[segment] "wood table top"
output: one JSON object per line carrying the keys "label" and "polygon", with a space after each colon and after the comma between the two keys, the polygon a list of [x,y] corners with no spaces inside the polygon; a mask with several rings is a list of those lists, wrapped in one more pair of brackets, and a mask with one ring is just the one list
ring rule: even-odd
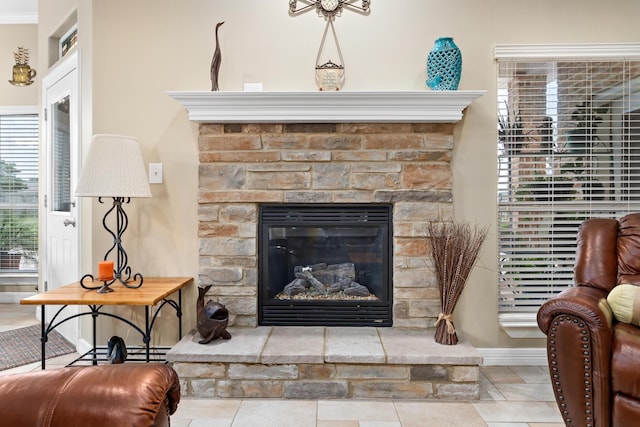
{"label": "wood table top", "polygon": [[[95,290],[88,290],[81,287],[80,282],[76,282],[22,299],[19,304],[28,305],[133,305],[150,306],[156,304],[175,292],[194,282],[192,277],[152,277],[144,278],[142,286],[136,289],[128,288],[124,286],[117,281],[110,286],[113,292],[100,294]],[[98,286],[100,282],[96,281],[89,285]]]}

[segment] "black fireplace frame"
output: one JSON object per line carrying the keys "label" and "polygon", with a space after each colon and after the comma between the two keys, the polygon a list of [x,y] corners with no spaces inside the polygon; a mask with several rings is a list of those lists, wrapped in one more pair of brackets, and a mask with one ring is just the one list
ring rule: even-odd
{"label": "black fireplace frame", "polygon": [[[355,204],[263,204],[259,205],[258,226],[258,324],[278,326],[349,326],[390,327],[393,323],[392,315],[393,301],[392,289],[393,243],[392,204]],[[382,252],[387,255],[386,260],[382,260],[382,283],[380,301],[362,300],[339,300],[321,301],[277,300],[270,298],[267,286],[269,271],[268,253],[269,249],[268,227],[297,227],[312,226],[317,227],[343,227],[347,226],[376,227],[382,230]]]}

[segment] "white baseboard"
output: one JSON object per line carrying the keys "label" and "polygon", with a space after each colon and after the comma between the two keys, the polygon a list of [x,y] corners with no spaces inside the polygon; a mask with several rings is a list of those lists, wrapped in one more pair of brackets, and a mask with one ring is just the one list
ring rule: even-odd
{"label": "white baseboard", "polygon": [[77,347],[77,352],[82,355],[93,349],[93,346],[88,341],[83,338],[79,338],[78,344]]}
{"label": "white baseboard", "polygon": [[32,296],[36,294],[35,292],[0,292],[0,303],[13,304],[19,304],[21,299],[26,298]]}
{"label": "white baseboard", "polygon": [[483,355],[483,366],[547,366],[547,352],[546,348],[475,348]]}

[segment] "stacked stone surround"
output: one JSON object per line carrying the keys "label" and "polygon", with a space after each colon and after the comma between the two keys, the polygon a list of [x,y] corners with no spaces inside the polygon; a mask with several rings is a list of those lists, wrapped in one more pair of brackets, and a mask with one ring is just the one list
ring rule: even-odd
{"label": "stacked stone surround", "polygon": [[[226,305],[232,315],[231,324],[238,326],[257,326],[257,229],[258,205],[264,203],[393,203],[393,327],[426,329],[432,326],[440,310],[439,292],[430,264],[427,227],[429,221],[450,219],[452,215],[452,176],[453,124],[405,123],[353,123],[269,124],[201,124],[199,139],[199,192],[200,286],[212,285],[208,296]],[[395,366],[386,375],[409,375],[412,368]]]}

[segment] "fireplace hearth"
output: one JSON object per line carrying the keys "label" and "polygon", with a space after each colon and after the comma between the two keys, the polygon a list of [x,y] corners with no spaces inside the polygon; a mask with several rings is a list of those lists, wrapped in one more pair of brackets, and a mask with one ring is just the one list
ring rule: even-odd
{"label": "fireplace hearth", "polygon": [[392,326],[391,238],[392,234],[391,205],[383,204],[262,204],[259,210],[258,320],[260,325],[312,326]]}

